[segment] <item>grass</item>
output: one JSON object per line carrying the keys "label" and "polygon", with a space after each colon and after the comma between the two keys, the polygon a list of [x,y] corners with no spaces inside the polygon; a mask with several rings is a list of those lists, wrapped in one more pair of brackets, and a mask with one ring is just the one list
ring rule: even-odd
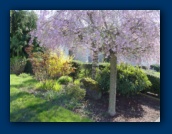
{"label": "grass", "polygon": [[[29,75],[21,75],[17,76],[11,73],[10,78],[10,121],[13,122],[88,122],[93,121],[86,117],[82,117],[82,116],[71,111],[57,104],[55,100],[56,98],[49,99],[43,98],[37,94],[35,93],[39,91],[35,88],[38,83],[38,82]],[[44,91],[39,93],[44,94]],[[49,92],[51,91],[46,91]]]}

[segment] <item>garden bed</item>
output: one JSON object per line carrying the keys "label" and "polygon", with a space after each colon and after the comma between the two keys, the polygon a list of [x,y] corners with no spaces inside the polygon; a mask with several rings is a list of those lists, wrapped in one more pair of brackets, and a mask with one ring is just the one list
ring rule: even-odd
{"label": "garden bed", "polygon": [[14,75],[10,75],[10,121],[15,122],[86,122],[90,121],[97,122],[155,122],[160,115],[160,101],[151,97],[146,96],[139,94],[128,98],[123,96],[117,95],[116,114],[114,117],[109,116],[107,112],[108,110],[108,94],[104,94],[101,99],[97,100],[90,99],[86,96],[84,100],[78,102],[74,105],[64,96],[55,96],[58,94],[56,91],[48,90],[40,90],[35,88],[38,82],[29,75],[25,74],[18,76]]}
{"label": "garden bed", "polygon": [[75,112],[85,115],[86,115],[96,122],[153,122],[157,120],[157,119],[160,115],[160,101],[154,100],[156,99],[151,98],[141,95],[131,96],[133,97],[128,98],[121,96],[118,95],[117,98],[116,111],[117,111],[115,116],[113,117],[112,117],[107,114],[108,106],[108,95],[104,95],[100,100],[94,101],[96,100],[87,99],[83,105],[82,109],[75,109]]}

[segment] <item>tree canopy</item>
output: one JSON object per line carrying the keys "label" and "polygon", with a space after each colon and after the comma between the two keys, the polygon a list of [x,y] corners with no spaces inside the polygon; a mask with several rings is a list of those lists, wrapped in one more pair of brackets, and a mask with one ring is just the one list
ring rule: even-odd
{"label": "tree canopy", "polygon": [[[159,61],[160,57],[160,11],[154,10],[100,10],[61,10],[53,11],[41,10],[39,14],[39,18],[37,22],[37,30],[32,33],[33,37],[37,37],[41,44],[50,48],[53,48],[61,45],[71,47],[76,44],[83,45],[87,48],[100,50],[104,52],[107,56],[110,55],[110,51],[116,53],[118,56],[118,60],[122,61],[124,57],[130,58],[131,60],[135,60],[135,62],[139,62],[142,58],[142,60],[150,61],[155,60]],[[93,41],[97,45],[93,48],[90,46]]]}

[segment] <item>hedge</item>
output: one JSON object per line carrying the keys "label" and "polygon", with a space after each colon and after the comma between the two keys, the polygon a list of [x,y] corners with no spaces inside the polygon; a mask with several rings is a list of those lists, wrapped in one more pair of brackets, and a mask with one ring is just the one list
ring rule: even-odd
{"label": "hedge", "polygon": [[160,74],[156,72],[148,70],[149,71],[145,71],[146,75],[147,73],[148,78],[152,84],[153,85],[149,87],[151,88],[146,89],[146,91],[149,91],[153,93],[158,94],[159,98],[160,96]]}
{"label": "hedge", "polygon": [[[117,93],[128,96],[131,95],[137,94],[139,92],[147,88],[151,85],[151,83],[148,78],[146,74],[143,71],[143,70],[138,67],[134,67],[134,66],[127,64],[122,64],[124,63],[117,65]],[[110,84],[110,65],[103,69],[103,70],[98,73],[97,72],[96,80],[97,80],[99,84],[101,89],[102,89],[102,92],[109,92]]]}
{"label": "hedge", "polygon": [[[75,69],[75,72],[71,73],[70,76],[74,79],[75,79],[79,78],[79,74],[82,73],[83,73],[84,77],[91,77],[92,67],[92,63],[84,63],[80,61],[74,60],[73,62],[72,60],[72,65]],[[102,70],[107,66],[111,64],[107,63],[99,63],[98,66],[99,64],[99,69]]]}
{"label": "hedge", "polygon": [[150,69],[154,70],[158,72],[160,72],[160,65],[156,64],[154,64],[150,66]]}

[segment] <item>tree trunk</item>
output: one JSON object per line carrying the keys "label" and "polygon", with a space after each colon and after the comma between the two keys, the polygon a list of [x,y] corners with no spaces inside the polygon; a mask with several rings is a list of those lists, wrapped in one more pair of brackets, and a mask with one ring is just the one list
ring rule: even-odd
{"label": "tree trunk", "polygon": [[74,61],[75,59],[75,54],[74,53],[75,47],[71,47],[69,50],[69,56],[73,57]]}
{"label": "tree trunk", "polygon": [[[96,80],[95,79],[96,73],[96,69],[98,66],[98,50],[93,50],[93,54],[92,63],[92,79]],[[93,49],[95,45],[96,44],[93,44]]]}
{"label": "tree trunk", "polygon": [[110,84],[109,99],[109,104],[108,113],[112,116],[114,116],[116,113],[116,93],[117,77],[117,58],[114,53],[111,52],[110,55]]}

